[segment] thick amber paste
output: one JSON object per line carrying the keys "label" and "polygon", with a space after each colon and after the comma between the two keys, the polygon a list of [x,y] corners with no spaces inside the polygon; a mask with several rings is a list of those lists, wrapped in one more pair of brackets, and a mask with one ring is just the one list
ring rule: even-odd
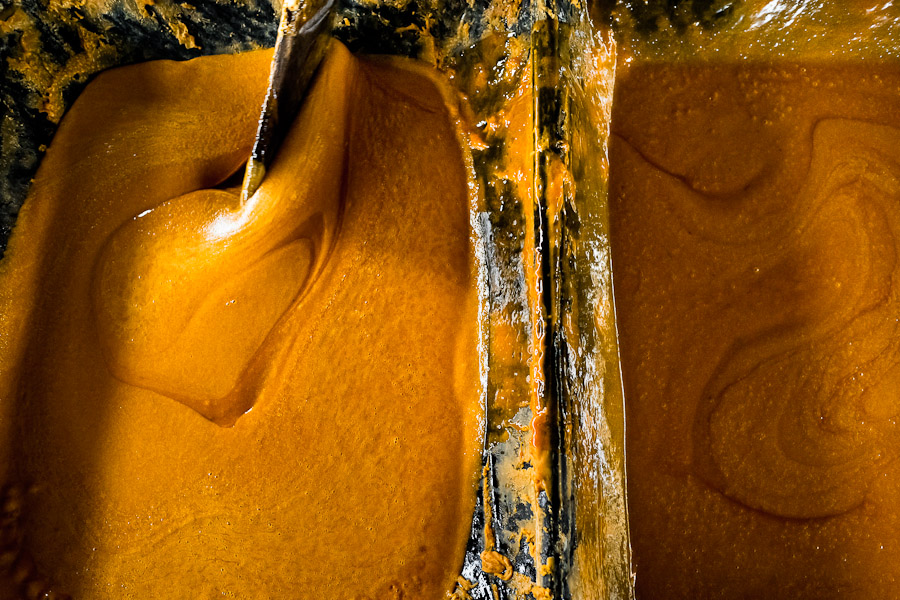
{"label": "thick amber paste", "polygon": [[90,85],[64,120],[41,166],[0,269],[0,423],[9,436],[9,478],[31,486],[23,502],[24,550],[34,560],[33,572],[22,575],[81,598],[289,597],[304,598],[440,598],[451,589],[461,566],[474,503],[483,425],[479,359],[478,301],[469,215],[472,205],[465,148],[438,79],[412,63],[358,60],[335,42],[261,189],[245,205],[227,182],[248,157],[272,52],[138,65],[103,74]]}
{"label": "thick amber paste", "polygon": [[629,70],[619,77],[613,120],[612,179],[613,258],[626,397],[629,500],[638,593],[641,598],[895,598],[900,572],[900,280],[900,72],[896,68],[808,65],[770,66],[646,66]]}

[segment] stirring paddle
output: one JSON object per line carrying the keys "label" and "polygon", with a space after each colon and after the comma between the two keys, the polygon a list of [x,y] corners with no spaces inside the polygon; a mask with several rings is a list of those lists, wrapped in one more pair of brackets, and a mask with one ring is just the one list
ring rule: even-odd
{"label": "stirring paddle", "polygon": [[283,6],[266,95],[263,105],[254,145],[247,166],[242,186],[241,198],[244,202],[258,189],[272,160],[285,136],[288,127],[298,113],[314,74],[326,52],[330,39],[332,9],[336,0],[286,0]]}

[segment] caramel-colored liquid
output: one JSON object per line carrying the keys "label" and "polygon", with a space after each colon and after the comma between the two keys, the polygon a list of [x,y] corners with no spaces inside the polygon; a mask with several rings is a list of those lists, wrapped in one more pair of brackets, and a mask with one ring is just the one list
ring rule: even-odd
{"label": "caramel-colored liquid", "polygon": [[478,307],[469,219],[471,203],[465,150],[434,75],[411,63],[362,61],[335,43],[260,190],[243,205],[236,189],[221,186],[248,158],[272,52],[138,65],[105,73],[89,86],[64,120],[41,166],[0,270],[0,423],[10,435],[9,477],[33,486],[24,501],[24,551],[34,558],[34,576],[77,598],[442,598],[457,578],[472,518],[483,428],[478,339]]}
{"label": "caramel-colored liquid", "polygon": [[900,569],[900,257],[900,76],[897,68],[811,65],[772,66],[646,66],[625,71],[617,83],[611,147],[613,258],[626,399],[628,490],[638,594],[643,598],[896,598]]}

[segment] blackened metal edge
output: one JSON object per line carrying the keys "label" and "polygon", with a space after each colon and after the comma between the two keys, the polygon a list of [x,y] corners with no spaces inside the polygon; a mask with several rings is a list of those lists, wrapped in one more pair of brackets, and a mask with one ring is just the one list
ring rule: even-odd
{"label": "blackened metal edge", "polygon": [[557,6],[556,0],[549,0],[544,8],[549,18],[541,21],[535,31],[535,82],[535,170],[538,180],[538,196],[535,208],[535,238],[540,258],[541,268],[544,347],[545,400],[550,417],[550,463],[553,467],[544,502],[547,535],[542,552],[554,560],[557,570],[548,574],[543,584],[560,600],[569,599],[564,573],[564,559],[566,551],[561,542],[568,514],[573,509],[563,500],[561,483],[566,477],[558,471],[566,464],[561,459],[561,430],[565,422],[561,392],[565,366],[559,359],[564,341],[559,332],[559,310],[561,288],[559,284],[559,249],[555,246],[559,241],[553,217],[548,213],[549,195],[551,188],[551,162],[558,157],[560,142],[565,134],[560,119],[564,91],[557,85],[559,22],[554,18]]}
{"label": "blackened metal edge", "polygon": [[[608,141],[615,70],[615,46],[609,37],[606,43],[584,5],[566,0],[546,0],[547,21],[537,32],[536,44],[544,58],[536,78],[537,125],[536,130],[539,197],[536,219],[541,256],[546,335],[545,371],[548,388],[547,403],[553,418],[553,477],[548,516],[554,544],[548,551],[557,561],[552,591],[558,600],[603,599],[629,600],[634,597],[625,491],[624,408],[613,302],[608,230]],[[600,318],[596,318],[598,305],[605,307]]]}

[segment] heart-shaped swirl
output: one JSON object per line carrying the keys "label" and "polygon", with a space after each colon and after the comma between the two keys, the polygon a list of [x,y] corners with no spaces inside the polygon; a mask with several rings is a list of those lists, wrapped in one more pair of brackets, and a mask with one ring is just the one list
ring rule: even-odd
{"label": "heart-shaped swirl", "polygon": [[318,80],[281,150],[286,159],[277,161],[256,194],[242,205],[236,191],[202,190],[171,199],[125,223],[107,242],[96,264],[93,285],[93,302],[101,346],[111,373],[124,382],[149,389],[178,400],[219,425],[231,425],[254,404],[255,395],[241,392],[238,383],[279,319],[300,297],[323,264],[332,245],[342,211],[349,94],[354,75],[348,52],[332,52],[323,64]]}

